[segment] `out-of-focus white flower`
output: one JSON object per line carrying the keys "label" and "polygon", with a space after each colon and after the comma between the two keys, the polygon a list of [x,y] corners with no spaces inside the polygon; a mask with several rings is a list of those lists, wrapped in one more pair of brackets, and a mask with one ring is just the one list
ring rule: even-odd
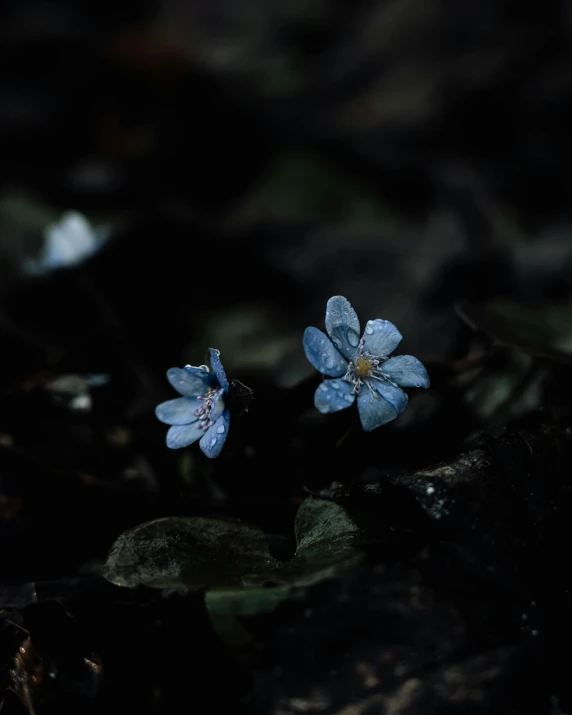
{"label": "out-of-focus white flower", "polygon": [[39,259],[30,263],[28,267],[28,272],[37,274],[51,272],[55,270],[77,266],[99,251],[106,241],[109,235],[109,230],[101,228],[95,229],[83,215],[74,211],[70,211],[63,214],[58,222],[48,225],[44,231],[45,241]]}
{"label": "out-of-focus white flower", "polygon": [[105,385],[109,382],[109,375],[105,374],[82,375],[73,374],[69,375],[63,375],[53,380],[46,385],[48,391],[57,403],[68,408],[73,411],[88,412],[92,409],[92,405],[91,388],[97,387]]}

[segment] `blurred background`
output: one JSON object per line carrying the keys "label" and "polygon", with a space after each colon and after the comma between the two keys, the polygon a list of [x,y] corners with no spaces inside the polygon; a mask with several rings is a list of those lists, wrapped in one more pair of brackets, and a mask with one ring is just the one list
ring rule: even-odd
{"label": "blurred background", "polygon": [[[175,514],[221,513],[249,520],[274,535],[276,548],[288,556],[294,512],[309,490],[419,468],[458,453],[484,432],[493,436],[512,421],[541,409],[560,417],[568,409],[572,392],[568,365],[572,349],[572,202],[568,175],[572,149],[572,4],[567,0],[547,0],[540,5],[509,0],[361,0],[357,2],[280,0],[4,0],[0,14],[0,523],[2,583],[61,582],[98,575],[109,546],[123,530],[146,519]],[[379,317],[393,321],[405,337],[399,351],[417,356],[428,366],[433,389],[411,396],[409,410],[392,424],[367,436],[351,428],[350,411],[325,418],[313,408],[313,393],[320,379],[304,357],[300,341],[306,325],[323,328],[326,301],[339,293],[349,299],[363,321]],[[153,411],[157,403],[175,396],[164,376],[169,366],[203,363],[208,346],[219,348],[227,373],[255,390],[249,413],[233,421],[228,442],[217,461],[208,461],[196,447],[171,453]],[[68,210],[79,211],[111,236],[99,252],[79,267],[32,276],[27,267],[40,255],[45,228]]]}

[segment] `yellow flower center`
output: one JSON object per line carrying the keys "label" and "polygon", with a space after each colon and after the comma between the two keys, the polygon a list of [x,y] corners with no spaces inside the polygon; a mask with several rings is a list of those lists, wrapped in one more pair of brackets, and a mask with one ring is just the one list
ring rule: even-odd
{"label": "yellow flower center", "polygon": [[355,373],[358,378],[363,378],[367,377],[371,374],[373,366],[373,362],[365,357],[361,356],[357,358],[355,365]]}

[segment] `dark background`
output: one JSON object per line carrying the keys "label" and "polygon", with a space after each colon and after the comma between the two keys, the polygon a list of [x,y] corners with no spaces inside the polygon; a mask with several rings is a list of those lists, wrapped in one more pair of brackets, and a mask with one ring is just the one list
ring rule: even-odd
{"label": "dark background", "polygon": [[[301,713],[300,698],[311,712],[431,712],[566,712],[565,665],[555,656],[546,664],[542,627],[520,628],[526,602],[553,614],[551,653],[569,643],[568,563],[547,557],[562,548],[569,497],[566,433],[570,396],[572,221],[569,175],[572,113],[572,4],[563,0],[534,3],[484,0],[381,0],[297,2],[290,0],[172,0],[109,2],[4,0],[0,16],[0,435],[0,686],[7,688],[3,712],[102,712],[115,705],[141,712],[166,712],[182,703],[196,711]],[[108,548],[123,530],[148,519],[169,515],[224,514],[254,523],[269,533],[278,556],[292,555],[294,511],[307,495],[336,485],[362,485],[413,472],[492,440],[500,440],[524,419],[534,434],[562,428],[555,445],[529,470],[501,451],[503,470],[535,479],[538,492],[523,525],[509,499],[496,517],[521,549],[492,584],[481,547],[461,546],[475,578],[458,594],[458,564],[439,552],[441,542],[402,483],[365,511],[387,526],[384,545],[371,559],[390,571],[360,571],[340,612],[332,610],[334,584],[316,586],[305,597],[314,605],[291,605],[252,629],[259,659],[240,663],[211,629],[199,594],[128,593],[103,581],[100,573]],[[305,359],[300,341],[306,325],[323,326],[326,300],[339,293],[351,301],[363,321],[379,317],[395,322],[404,336],[402,351],[422,359],[432,379],[431,391],[410,395],[410,407],[396,422],[364,436],[349,411],[324,418],[312,406],[319,377]],[[255,390],[248,414],[234,420],[221,457],[209,462],[196,446],[173,453],[164,446],[165,428],[153,417],[155,404],[175,396],[164,377],[169,366],[202,363],[209,346],[218,347],[228,374]],[[38,255],[45,226],[71,208],[112,229],[111,239],[94,258],[77,268],[41,277],[28,277],[24,266]],[[408,599],[411,579],[445,610],[405,618],[394,634],[375,630],[363,652],[359,643],[377,615],[379,578],[393,600]],[[403,637],[409,645],[397,659],[411,666],[398,683],[379,677],[366,696],[352,688],[341,662],[361,674],[372,653]],[[91,411],[72,410],[48,386],[57,376],[109,374],[107,385],[91,389]],[[16,651],[27,636],[35,655],[12,676]],[[427,628],[461,639],[448,651]],[[31,699],[14,693],[16,677],[25,678]],[[459,546],[469,525],[444,539]],[[562,522],[541,521],[558,504]],[[463,697],[440,687],[461,680]],[[302,676],[294,664],[313,647]],[[556,479],[551,496],[544,492],[547,471]],[[376,699],[403,687],[402,700]],[[432,691],[407,699],[433,678]],[[325,623],[303,619],[313,607]]]}

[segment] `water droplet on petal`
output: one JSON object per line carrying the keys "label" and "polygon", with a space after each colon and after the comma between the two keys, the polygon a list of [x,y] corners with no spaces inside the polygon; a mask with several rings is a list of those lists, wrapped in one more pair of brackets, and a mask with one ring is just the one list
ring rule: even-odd
{"label": "water droplet on petal", "polygon": [[225,428],[224,424],[221,424],[217,429],[217,433],[222,434],[225,432]]}
{"label": "water droplet on petal", "polygon": [[339,390],[339,383],[332,381],[331,380],[330,387],[335,390]]}
{"label": "water droplet on petal", "polygon": [[352,403],[354,398],[352,394],[348,393],[344,396],[345,398],[345,400],[351,403],[351,401]]}
{"label": "water droplet on petal", "polygon": [[210,446],[212,449],[215,445],[217,441],[217,439],[216,437],[211,440]]}
{"label": "water droplet on petal", "polygon": [[342,343],[341,342],[338,338],[334,337],[333,339],[332,337],[332,342],[334,343],[335,347],[339,349],[342,347]]}
{"label": "water droplet on petal", "polygon": [[352,347],[357,347],[359,343],[359,338],[358,334],[354,331],[350,329],[348,329],[347,335],[348,341]]}
{"label": "water droplet on petal", "polygon": [[325,363],[326,368],[329,369],[333,368],[334,364],[334,360],[332,356],[328,356],[324,355]]}
{"label": "water droplet on petal", "polygon": [[365,332],[370,335],[373,333],[373,328],[371,324],[371,321],[367,321],[369,322],[366,324]]}

